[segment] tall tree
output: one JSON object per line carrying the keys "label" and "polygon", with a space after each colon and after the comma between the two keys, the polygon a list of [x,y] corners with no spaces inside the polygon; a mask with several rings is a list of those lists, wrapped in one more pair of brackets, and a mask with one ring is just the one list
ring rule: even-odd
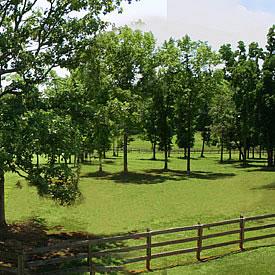
{"label": "tall tree", "polygon": [[[135,31],[126,26],[122,28],[115,28],[111,31],[106,32],[99,35],[96,40],[90,41],[92,49],[96,49],[95,55],[88,49],[87,53],[83,55],[83,65],[86,71],[89,71],[97,77],[90,85],[92,87],[96,82],[100,86],[107,81],[111,85],[100,92],[102,98],[105,98],[107,103],[117,107],[113,108],[116,110],[120,109],[120,112],[112,112],[120,115],[121,122],[115,119],[123,129],[124,150],[124,172],[128,172],[127,159],[127,147],[129,139],[132,133],[136,131],[135,123],[137,116],[136,106],[139,94],[138,89],[139,83],[144,76],[144,67],[147,63],[148,58],[150,58],[155,48],[155,39],[151,33],[143,33],[137,30]],[[88,56],[93,59],[90,63]],[[85,64],[86,60],[88,64]]]}
{"label": "tall tree", "polygon": [[257,93],[257,103],[256,108],[257,120],[257,124],[264,139],[264,146],[266,147],[268,154],[268,167],[272,167],[275,166],[275,158],[274,154],[275,148],[275,141],[274,143],[275,135],[275,24],[270,29],[267,36],[267,45],[266,47],[267,51],[265,54],[264,62],[262,70],[262,76],[261,81],[258,86]]}
{"label": "tall tree", "polygon": [[[105,14],[114,10],[120,5],[121,1],[64,1],[52,0],[44,1],[44,7],[41,7],[40,2],[35,0],[25,0],[11,1],[5,0],[0,2],[0,27],[1,31],[0,38],[0,98],[1,108],[8,109],[16,102],[16,108],[19,113],[13,112],[14,115],[1,116],[1,125],[10,125],[14,128],[1,127],[0,176],[0,227],[6,226],[4,204],[4,175],[6,171],[13,170],[19,165],[20,168],[27,171],[31,174],[29,181],[37,184],[38,175],[41,171],[37,169],[35,170],[29,168],[32,162],[30,155],[29,146],[22,147],[14,140],[11,150],[3,139],[12,128],[19,133],[18,122],[26,109],[24,107],[25,101],[30,99],[35,88],[34,85],[41,84],[49,72],[53,67],[60,66],[69,66],[73,64],[72,59],[77,49],[78,53],[81,48],[85,48],[87,39],[92,37],[105,25],[101,18],[101,13]],[[4,82],[7,77],[15,72],[19,77],[10,81]],[[46,179],[40,180],[40,185],[45,187]],[[24,159],[24,161],[19,163],[16,159]],[[27,153],[29,157],[22,157]],[[21,147],[22,151],[16,148]],[[28,138],[32,137],[30,134]]]}
{"label": "tall tree", "polygon": [[236,110],[236,123],[239,130],[236,137],[235,142],[240,152],[244,164],[246,163],[248,150],[253,128],[255,124],[255,119],[254,115],[255,105],[256,88],[260,78],[260,74],[259,61],[262,57],[262,49],[254,42],[250,44],[248,53],[245,45],[241,40],[238,45],[238,49],[234,52],[231,49],[231,45],[223,45],[220,50],[221,56],[225,63],[225,68],[226,76],[230,83],[234,92],[233,100]]}
{"label": "tall tree", "polygon": [[[214,88],[216,84],[216,79],[213,77],[215,65],[219,64],[219,59],[216,53],[212,51],[210,46],[206,43],[201,41],[195,42],[191,41],[190,37],[186,36],[176,42],[180,52],[179,56],[177,76],[178,80],[177,97],[176,101],[177,141],[178,145],[187,148],[187,172],[191,173],[191,147],[194,139],[194,135],[196,127],[196,121],[199,114],[205,105],[208,105],[211,100]],[[186,141],[182,139],[186,137]]]}

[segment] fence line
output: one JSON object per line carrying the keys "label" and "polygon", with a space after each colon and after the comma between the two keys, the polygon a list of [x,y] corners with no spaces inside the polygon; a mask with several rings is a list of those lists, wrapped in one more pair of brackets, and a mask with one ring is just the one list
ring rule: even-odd
{"label": "fence line", "polygon": [[[88,266],[81,266],[64,270],[58,270],[49,272],[35,273],[36,274],[63,274],[75,272],[90,272],[91,275],[97,272],[125,271],[125,266],[99,266],[95,265],[93,259],[99,257],[103,257],[107,255],[111,255],[133,251],[142,250],[146,250],[146,255],[134,258],[124,259],[124,263],[127,264],[143,261],[145,261],[146,269],[151,270],[151,261],[158,258],[196,252],[196,260],[201,261],[201,251],[230,245],[239,244],[239,249],[244,250],[244,243],[264,239],[275,237],[275,233],[248,238],[244,237],[246,232],[275,228],[275,223],[265,225],[250,227],[246,227],[248,221],[261,220],[271,218],[275,218],[275,214],[268,215],[256,216],[246,218],[242,216],[237,219],[229,220],[206,224],[197,223],[198,225],[173,228],[169,229],[152,231],[147,228],[147,232],[124,235],[90,240],[80,241],[72,243],[65,243],[48,247],[38,248],[26,253],[22,251],[21,255],[15,255],[11,253],[0,252],[0,259],[17,260],[17,268],[13,267],[0,267],[0,271],[5,271],[20,275],[29,274],[33,274],[30,268],[34,267],[45,266],[58,263],[63,263],[74,260],[87,259]],[[81,253],[74,256],[69,256],[58,258],[54,258],[46,260],[31,260],[31,254],[57,251],[75,247],[87,247],[87,253]],[[120,241],[141,239],[145,239],[145,244],[129,247],[106,249],[98,251],[92,251],[92,247],[99,244],[110,243]],[[174,240],[165,241],[156,243],[152,242],[152,237],[155,236],[186,231],[196,231],[198,236]],[[167,252],[163,252],[152,254],[152,248],[184,243],[196,241],[196,247],[191,247]],[[205,235],[203,230],[207,228],[218,227],[233,224],[239,224],[239,229]],[[207,245],[203,245],[204,240],[230,235],[236,235],[240,236],[236,240]]]}

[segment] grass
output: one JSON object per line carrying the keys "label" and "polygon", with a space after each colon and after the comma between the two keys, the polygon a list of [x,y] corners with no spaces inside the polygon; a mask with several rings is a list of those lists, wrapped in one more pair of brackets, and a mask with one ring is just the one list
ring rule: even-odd
{"label": "grass", "polygon": [[[16,175],[11,174],[7,175],[6,194],[6,210],[8,222],[23,221],[27,219],[38,217],[42,219],[50,226],[62,225],[64,231],[84,231],[91,234],[106,235],[121,234],[136,231],[144,231],[149,227],[151,230],[193,225],[199,222],[206,223],[239,217],[239,215],[249,216],[275,213],[275,186],[274,171],[265,169],[266,160],[250,160],[248,166],[244,167],[237,161],[238,156],[234,154],[234,160],[219,164],[219,156],[215,154],[205,154],[206,158],[200,158],[198,153],[192,155],[191,167],[193,172],[189,175],[185,172],[186,163],[181,154],[171,154],[169,161],[169,171],[163,172],[163,154],[157,153],[158,162],[150,160],[152,153],[143,153],[133,152],[129,154],[129,174],[122,173],[123,161],[122,156],[114,158],[110,152],[104,162],[104,173],[98,173],[98,160],[82,165],[80,187],[84,196],[82,202],[70,208],[57,206],[54,202],[38,197],[35,189],[22,184],[22,188],[15,187],[18,180]],[[242,263],[241,259],[244,257],[244,267],[250,265],[253,259],[257,260],[268,259],[268,255],[275,256],[275,247],[269,247],[237,254],[231,254],[218,260],[190,266],[177,267],[169,270],[169,274],[181,274],[182,270],[195,274],[204,274],[208,273],[225,274],[227,268],[230,274],[237,262]],[[172,263],[181,265],[194,261],[195,255],[177,256],[166,259],[154,260],[153,267],[168,266]],[[203,257],[225,254],[233,250],[237,250],[237,245],[203,252]],[[255,242],[250,245],[266,245],[272,243],[272,239],[261,242]],[[136,140],[137,144],[143,144],[144,148],[150,148],[150,144]],[[132,269],[144,269],[144,262],[140,265],[133,265]],[[225,266],[224,270],[218,268],[219,261],[223,261]],[[167,240],[165,236],[160,236],[153,241],[160,241]],[[264,274],[268,274],[269,267],[266,265]],[[230,237],[225,237],[224,241],[230,241]],[[182,249],[182,246],[175,246],[175,249]],[[249,273],[237,272],[243,274],[257,274]],[[160,252],[162,248],[153,252]],[[155,272],[165,272],[165,270]]]}

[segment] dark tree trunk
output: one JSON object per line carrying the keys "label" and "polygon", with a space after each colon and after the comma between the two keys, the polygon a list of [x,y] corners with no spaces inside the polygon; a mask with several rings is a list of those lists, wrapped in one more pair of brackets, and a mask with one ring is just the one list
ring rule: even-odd
{"label": "dark tree trunk", "polygon": [[39,154],[37,154],[36,157],[36,165],[38,169],[39,167]]}
{"label": "dark tree trunk", "polygon": [[152,160],[156,160],[156,142],[153,142],[152,145],[153,156]]}
{"label": "dark tree trunk", "polygon": [[252,150],[252,158],[255,159],[255,147],[253,145]]}
{"label": "dark tree trunk", "polygon": [[203,159],[204,155],[205,141],[205,140],[204,136],[203,138],[203,142],[202,145],[201,156]]}
{"label": "dark tree trunk", "polygon": [[186,160],[187,156],[187,147],[184,147],[184,157]]}
{"label": "dark tree trunk", "polygon": [[262,146],[260,144],[259,151],[259,159],[263,158],[262,157]]}
{"label": "dark tree trunk", "polygon": [[268,167],[273,167],[274,166],[273,163],[273,149],[271,148],[269,148],[267,153],[268,155]]}
{"label": "dark tree trunk", "polygon": [[99,172],[102,172],[103,171],[102,162],[102,154],[100,151],[99,156]]}
{"label": "dark tree trunk", "polygon": [[224,145],[223,136],[223,132],[220,140],[221,144],[220,160],[221,164],[223,161],[223,157]]}
{"label": "dark tree trunk", "polygon": [[188,146],[187,151],[187,172],[190,173],[191,173],[191,150],[190,146]]}
{"label": "dark tree trunk", "polygon": [[229,160],[233,159],[232,158],[232,149],[230,147],[228,152],[229,154]]}
{"label": "dark tree trunk", "polygon": [[127,157],[127,149],[128,137],[126,133],[124,135],[124,172],[126,173],[128,172]]}
{"label": "dark tree trunk", "polygon": [[167,145],[165,145],[165,149],[164,153],[165,157],[165,161],[164,170],[167,171],[168,169],[168,152]]}
{"label": "dark tree trunk", "polygon": [[115,141],[113,141],[113,157],[117,156],[116,155],[115,146]]}
{"label": "dark tree trunk", "polygon": [[0,170],[0,228],[4,228],[7,227],[5,216],[5,198],[4,185],[5,183],[4,172],[1,168]]}

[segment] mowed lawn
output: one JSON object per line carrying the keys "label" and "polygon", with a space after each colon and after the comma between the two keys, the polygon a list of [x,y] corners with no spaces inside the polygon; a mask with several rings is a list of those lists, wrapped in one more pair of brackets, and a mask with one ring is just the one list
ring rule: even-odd
{"label": "mowed lawn", "polygon": [[[165,172],[162,169],[164,165],[162,153],[157,154],[158,161],[150,161],[151,153],[133,152],[129,154],[129,175],[122,174],[123,163],[122,152],[119,157],[113,157],[111,151],[104,162],[103,173],[98,173],[98,159],[93,159],[91,163],[83,164],[81,170],[80,188],[83,194],[83,200],[78,204],[72,207],[61,207],[46,199],[39,198],[35,189],[22,184],[22,188],[15,187],[19,177],[11,174],[7,176],[6,193],[6,210],[8,222],[17,222],[38,217],[50,226],[63,225],[63,231],[84,231],[92,234],[105,235],[122,234],[135,231],[145,231],[148,227],[152,230],[192,225],[199,223],[206,223],[219,221],[227,219],[237,218],[241,215],[250,216],[275,213],[275,172],[267,169],[265,160],[250,160],[247,167],[241,166],[237,159],[237,154],[233,156],[234,160],[220,165],[218,154],[206,153],[204,158],[200,158],[198,153],[192,155],[191,167],[193,172],[189,176],[186,172],[186,160],[182,158],[182,154],[172,153],[169,162],[169,171]],[[192,256],[173,257],[156,261],[155,267],[173,264],[183,264],[196,259]],[[237,246],[218,249],[204,254],[208,256],[219,254],[225,254],[238,248]],[[253,243],[257,245],[275,244],[274,238],[261,242]],[[204,266],[209,266],[209,273],[214,268],[212,262]],[[193,269],[202,272],[200,265],[196,265]],[[175,268],[171,274],[182,274]],[[274,249],[270,248],[270,255],[275,255]],[[143,263],[135,267],[142,270]],[[190,267],[185,266],[183,270],[189,271]],[[165,274],[163,270],[155,273]],[[232,240],[225,237],[224,241]],[[160,237],[157,241],[165,240]]]}

